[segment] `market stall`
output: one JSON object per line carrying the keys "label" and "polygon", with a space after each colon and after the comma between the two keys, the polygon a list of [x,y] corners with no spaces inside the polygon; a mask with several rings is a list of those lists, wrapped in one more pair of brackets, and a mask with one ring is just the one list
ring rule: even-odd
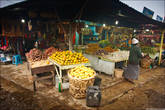
{"label": "market stall", "polygon": [[83,64],[82,66],[78,66],[68,71],[69,83],[69,91],[73,97],[78,98],[85,98],[86,96],[86,92],[89,86],[93,86],[95,77],[96,76],[96,72],[92,69],[89,67],[85,67]]}
{"label": "market stall", "polygon": [[74,53],[70,51],[64,51],[62,52],[57,52],[53,54],[53,55],[48,58],[49,61],[53,63],[57,74],[59,79],[59,92],[61,92],[62,82],[62,76],[63,78],[62,72],[63,74],[62,70],[66,70],[74,68],[78,66],[83,66],[81,65],[87,66],[91,66],[91,65],[88,61],[88,59],[84,57],[81,53],[78,53],[74,52]]}
{"label": "market stall", "polygon": [[96,70],[100,72],[104,72],[105,73],[113,76],[114,75],[115,65],[116,63],[120,62],[125,61],[127,62],[129,55],[129,51],[118,51],[114,52],[109,54],[110,55],[99,56],[95,56],[87,54],[84,54],[85,57],[88,58],[91,63],[92,67]]}
{"label": "market stall", "polygon": [[[27,67],[32,77],[33,85],[33,90],[36,91],[37,90],[36,87],[36,81],[38,81],[51,78],[53,79],[52,82],[53,86],[55,83],[55,75],[54,71],[55,71],[54,67],[52,63],[47,63],[47,61],[41,61],[35,62],[35,64],[29,61],[27,61]],[[36,75],[39,75],[45,73],[46,72],[51,72],[51,74],[46,76],[39,77]]]}
{"label": "market stall", "polygon": [[[27,54],[26,52],[27,66],[27,70],[30,72],[29,79],[33,81],[33,87],[35,92],[36,90],[36,81],[38,81],[51,78],[53,79],[52,82],[53,86],[55,83],[55,72],[54,72],[55,70],[53,64],[54,63],[52,63],[47,60],[48,56],[52,55],[52,54],[58,50],[53,47],[51,47],[47,49],[43,52],[40,50],[35,48],[30,50]],[[45,74],[47,73],[52,73],[50,74]]]}

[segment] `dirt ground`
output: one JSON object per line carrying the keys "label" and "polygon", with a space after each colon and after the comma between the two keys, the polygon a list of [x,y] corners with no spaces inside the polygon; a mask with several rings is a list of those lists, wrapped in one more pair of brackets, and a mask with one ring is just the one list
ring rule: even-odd
{"label": "dirt ground", "polygon": [[[58,93],[55,89],[48,85],[44,86],[45,90],[41,90],[44,88],[40,87],[39,91],[35,93],[32,91],[31,84],[26,82],[28,82],[28,81],[23,71],[19,66],[15,69],[16,67],[11,66],[5,67],[7,66],[3,66],[1,69],[0,80],[0,109],[3,110],[75,110],[73,109],[80,110],[84,110],[88,109],[95,110],[145,110],[148,108],[164,108],[165,110],[165,68],[159,68],[147,71],[145,70],[141,73],[146,73],[141,75],[140,76],[138,83],[137,81],[138,86],[136,86],[125,81],[120,82],[119,84],[115,85],[112,87],[107,86],[106,84],[107,83],[104,78],[102,86],[105,85],[102,89],[102,103],[100,107],[95,108],[85,107],[85,99],[83,100],[76,100],[71,98],[67,91],[61,92],[63,93]],[[6,69],[4,73],[1,71],[5,68],[4,67],[9,69]],[[120,97],[115,98],[113,97],[117,95]],[[20,76],[16,78],[16,73]],[[104,75],[99,75],[100,77],[104,77]],[[11,71],[12,75],[8,72]],[[29,88],[25,88],[28,86],[29,84]],[[12,79],[12,76],[14,80],[10,80]],[[55,95],[55,97],[52,96]],[[21,82],[19,83],[16,82]]]}
{"label": "dirt ground", "polygon": [[[47,98],[41,95],[36,94],[32,91],[31,91],[13,83],[13,82],[7,80],[0,77],[1,84],[0,93],[0,109],[3,110],[74,110],[74,108],[70,107],[66,104],[65,104],[57,99],[53,99]],[[52,104],[50,109],[49,106],[50,106],[49,104],[52,100],[53,102],[53,107]]]}
{"label": "dirt ground", "polygon": [[131,90],[127,93],[121,97],[117,100],[116,100],[112,103],[100,108],[102,110],[146,110],[148,108],[164,108],[163,110],[165,109],[165,76],[160,77],[162,78],[155,79],[147,83],[141,87],[138,87],[132,90]]}

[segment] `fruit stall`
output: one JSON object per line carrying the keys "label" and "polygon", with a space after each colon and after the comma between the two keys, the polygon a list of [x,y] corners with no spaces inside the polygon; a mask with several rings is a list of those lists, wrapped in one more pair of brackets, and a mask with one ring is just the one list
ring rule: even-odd
{"label": "fruit stall", "polygon": [[96,56],[88,54],[84,54],[85,57],[88,58],[91,63],[92,67],[96,70],[100,72],[105,72],[103,73],[108,74],[114,76],[115,72],[115,68],[117,68],[117,63],[122,62],[126,62],[126,64],[129,56],[129,51],[115,51],[117,52],[113,52],[107,55],[100,56]]}
{"label": "fruit stall", "polygon": [[122,45],[117,45],[114,43],[107,40],[102,40],[97,43],[92,43],[88,44],[84,52],[84,56],[89,59],[89,60],[91,64],[94,69],[100,72],[103,72],[110,75],[114,76],[115,70],[115,68],[119,68],[119,66],[118,66],[121,62],[123,63],[125,62],[126,64],[129,56],[129,51],[127,50],[123,50],[123,45],[121,44]]}
{"label": "fruit stall", "polygon": [[81,66],[77,66],[74,68],[68,71],[69,83],[69,91],[74,98],[85,98],[86,96],[86,91],[89,86],[93,86],[95,77],[96,76],[96,72],[92,69],[90,67],[86,67],[83,65]]}
{"label": "fruit stall", "polygon": [[[47,49],[43,52],[40,50],[35,48],[30,50],[27,54],[26,52],[27,64],[27,69],[30,74],[28,74],[29,80],[32,80],[33,84],[33,89],[34,91],[38,90],[36,88],[36,81],[38,81],[51,78],[53,79],[52,82],[53,86],[55,83],[55,72],[54,74],[55,69],[53,63],[52,63],[47,60],[48,56],[52,55],[55,52],[60,50],[53,48],[55,47],[51,47]],[[47,72],[51,73],[45,75],[45,73],[49,73]],[[38,76],[42,76],[43,77],[38,77]]]}
{"label": "fruit stall", "polygon": [[[67,70],[68,74],[69,82],[69,91],[73,97],[78,98],[84,98],[86,95],[86,91],[88,87],[93,85],[94,79],[96,75],[96,72],[91,68],[90,67],[91,65],[86,57],[83,56],[83,54],[75,52],[69,51],[63,51],[59,49],[52,47],[49,48],[43,51],[40,50],[35,48],[30,50],[27,54],[26,52],[27,64],[27,68],[29,75],[29,81],[30,79],[33,83],[33,88],[35,92],[36,90],[36,81],[38,81],[46,79],[52,79],[52,84],[55,85],[55,80],[58,86],[58,88],[57,86],[59,92],[63,91],[63,78],[64,80],[63,73],[64,71],[62,70]],[[55,73],[56,72],[58,79],[55,79]]]}
{"label": "fruit stall", "polygon": [[61,92],[61,88],[60,87],[62,87],[62,80],[63,74],[62,76],[63,72],[61,71],[66,70],[68,70],[76,67],[84,65],[85,66],[91,66],[91,65],[88,60],[87,58],[86,58],[80,53],[69,51],[63,51],[61,52],[56,52],[49,57],[48,60],[53,63],[58,77],[59,78],[59,92]]}

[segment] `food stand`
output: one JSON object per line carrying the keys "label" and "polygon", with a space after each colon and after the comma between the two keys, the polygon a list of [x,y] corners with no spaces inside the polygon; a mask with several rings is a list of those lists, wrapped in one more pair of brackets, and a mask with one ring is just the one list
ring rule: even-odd
{"label": "food stand", "polygon": [[[88,63],[88,59],[85,58],[85,57],[78,53],[74,52],[74,53],[70,51],[65,51],[67,52],[62,52],[56,53],[49,57],[48,60],[55,65],[54,66],[55,69],[60,82],[59,83],[59,92],[61,92],[62,80],[62,75],[63,77],[62,72],[64,70],[66,70],[74,68],[78,66],[83,66],[81,65],[88,66],[92,66],[90,65],[92,64]],[[73,55],[78,55],[77,58]],[[63,58],[64,57],[66,58]]]}
{"label": "food stand", "polygon": [[[84,65],[85,66],[91,66],[91,64],[90,63],[86,63],[71,65],[63,66],[61,65],[49,58],[48,60],[54,64],[54,67],[59,79],[60,83],[61,86],[62,84],[62,75],[63,77],[62,72],[64,70],[66,70],[74,68],[78,66]],[[61,92],[60,88],[59,91],[60,92]],[[58,68],[59,68],[59,69],[58,70]]]}
{"label": "food stand", "polygon": [[[47,65],[46,61],[39,61],[34,63],[30,61],[27,61],[27,67],[32,77],[33,85],[33,90],[36,91],[36,81],[47,79],[52,78],[53,79],[52,82],[53,86],[55,83],[55,76],[54,69],[55,71],[53,64],[52,63],[48,64]],[[46,72],[51,72],[51,75],[39,77],[36,76],[38,75]],[[43,63],[38,63],[41,62]]]}
{"label": "food stand", "polygon": [[[91,63],[92,67],[96,70],[100,72],[103,72],[110,75],[114,76],[115,64],[119,62],[125,61],[127,62],[129,56],[129,52],[127,51],[117,51],[115,52],[108,54],[110,55],[100,56],[95,56],[87,54],[84,54],[85,57],[88,58]],[[123,55],[124,52],[124,56],[122,57],[123,56],[118,56],[118,58],[114,57],[115,54],[122,55]]]}

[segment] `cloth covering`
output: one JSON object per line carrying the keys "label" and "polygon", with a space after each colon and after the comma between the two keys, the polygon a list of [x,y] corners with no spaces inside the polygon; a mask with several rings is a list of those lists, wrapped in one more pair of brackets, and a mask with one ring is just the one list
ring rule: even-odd
{"label": "cloth covering", "polygon": [[100,59],[97,59],[99,58],[92,55],[84,54],[83,55],[87,58],[88,58],[92,66],[96,71],[103,72],[107,74],[112,75],[114,74],[115,64],[114,62],[105,61]]}
{"label": "cloth covering", "polygon": [[128,67],[125,69],[124,74],[123,74],[126,79],[138,80],[139,73],[139,69],[140,69],[139,65],[136,65],[128,64]]}

